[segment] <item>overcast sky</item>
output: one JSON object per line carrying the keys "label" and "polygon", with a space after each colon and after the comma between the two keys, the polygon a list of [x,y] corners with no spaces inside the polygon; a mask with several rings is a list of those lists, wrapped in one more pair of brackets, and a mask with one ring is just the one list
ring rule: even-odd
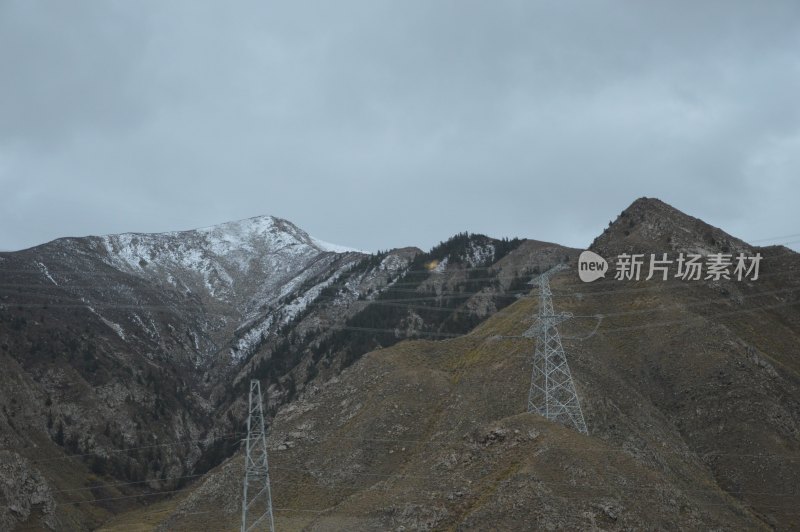
{"label": "overcast sky", "polygon": [[634,198],[652,195],[746,240],[800,241],[800,2],[667,2],[406,0],[402,1],[87,1],[0,0],[0,250],[20,249],[59,237],[132,231],[152,232],[193,228],[267,213],[289,219],[318,238],[367,250],[409,245],[427,248],[459,231],[536,238],[584,248]]}

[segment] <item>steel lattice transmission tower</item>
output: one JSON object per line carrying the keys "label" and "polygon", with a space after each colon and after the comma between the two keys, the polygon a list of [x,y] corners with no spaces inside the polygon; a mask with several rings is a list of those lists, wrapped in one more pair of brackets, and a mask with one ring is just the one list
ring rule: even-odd
{"label": "steel lattice transmission tower", "polygon": [[553,307],[552,294],[549,284],[550,277],[567,267],[563,264],[558,264],[530,282],[539,287],[540,299],[539,310],[536,322],[523,336],[536,339],[536,346],[534,356],[531,383],[528,400],[528,412],[536,413],[550,420],[572,427],[584,434],[588,432],[557,327],[559,323],[571,318],[573,314],[564,312],[555,315]]}
{"label": "steel lattice transmission tower", "polygon": [[[263,406],[260,384],[259,380],[251,380],[250,384],[245,463],[242,505],[242,512],[241,531],[244,532],[257,529],[275,531],[274,524],[266,440],[266,432],[263,411]],[[255,492],[254,496],[248,495],[252,486]]]}

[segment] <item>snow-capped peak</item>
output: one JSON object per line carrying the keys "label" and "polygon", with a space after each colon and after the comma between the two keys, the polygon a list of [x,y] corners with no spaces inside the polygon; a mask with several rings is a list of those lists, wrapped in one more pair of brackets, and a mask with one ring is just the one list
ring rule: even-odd
{"label": "snow-capped peak", "polygon": [[241,247],[254,237],[271,235],[270,240],[280,245],[303,244],[312,246],[323,252],[345,253],[352,252],[367,253],[358,249],[331,243],[314,237],[287,220],[267,215],[264,215],[230,222],[195,230],[209,236],[221,243],[227,244],[231,248]]}
{"label": "snow-capped peak", "polygon": [[151,234],[129,233],[99,237],[99,243],[105,250],[108,263],[122,270],[149,278],[178,280],[181,285],[206,293],[215,299],[246,306],[278,297],[278,288],[293,279],[299,281],[302,273],[324,253],[343,253],[355,250],[316,239],[289,221],[272,216],[259,216],[192,230]]}

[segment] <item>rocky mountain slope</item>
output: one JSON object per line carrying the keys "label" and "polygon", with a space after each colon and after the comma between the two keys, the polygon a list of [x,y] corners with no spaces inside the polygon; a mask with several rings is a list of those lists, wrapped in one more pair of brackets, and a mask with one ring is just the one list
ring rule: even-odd
{"label": "rocky mountain slope", "polygon": [[[417,339],[373,350],[328,379],[310,383],[276,414],[269,439],[276,523],[281,530],[432,530],[630,529],[796,530],[800,525],[797,488],[800,470],[800,259],[796,253],[781,247],[755,248],[655,200],[640,199],[622,213],[591,247],[608,257],[620,252],[639,253],[696,250],[708,252],[757,251],[764,256],[759,280],[617,281],[610,277],[588,285],[578,281],[574,267],[553,277],[552,285],[557,311],[571,311],[576,317],[561,326],[566,350],[589,429],[587,436],[525,412],[533,342],[518,336],[529,327],[537,308],[536,293],[524,295],[484,320],[467,334],[443,340]],[[145,522],[144,530],[234,529],[238,528],[242,455],[238,453],[170,499],[108,522],[106,530],[125,530]]]}
{"label": "rocky mountain slope", "polygon": [[263,380],[271,414],[308,388],[333,377],[370,350],[416,337],[459,335],[513,301],[531,271],[574,256],[574,250],[535,241],[497,240],[479,235],[459,235],[426,253],[411,247],[370,255],[321,243],[284,219],[261,217],[204,229],[158,234],[132,234],[62,239],[27,250],[0,254],[0,462],[5,472],[0,489],[5,502],[0,518],[1,528],[17,526],[87,529],[158,494],[177,491],[236,451],[243,419],[242,388],[252,376]]}
{"label": "rocky mountain slope", "polygon": [[[85,479],[92,476],[139,483],[139,487],[161,490],[177,486],[175,478],[187,475],[206,463],[206,441],[222,437],[213,422],[214,408],[208,397],[215,375],[208,373],[213,364],[235,369],[243,358],[230,342],[235,329],[264,309],[273,308],[280,293],[292,293],[293,286],[316,279],[323,281],[365,256],[354,252],[335,252],[286,221],[266,216],[205,229],[152,235],[135,234],[62,239],[24,251],[0,254],[0,347],[3,412],[0,418],[0,444],[19,473],[5,477],[4,491],[20,512],[6,511],[0,518],[6,523],[28,518],[30,501],[16,493],[27,477],[40,479],[44,493],[85,485]],[[81,507],[66,512],[61,523],[83,528],[87,512]],[[66,484],[57,480],[69,455],[80,455],[66,479]],[[161,442],[177,440],[190,442],[178,451],[161,446]],[[43,522],[55,522],[54,506],[48,498]],[[146,452],[122,453],[120,449],[146,447]]]}

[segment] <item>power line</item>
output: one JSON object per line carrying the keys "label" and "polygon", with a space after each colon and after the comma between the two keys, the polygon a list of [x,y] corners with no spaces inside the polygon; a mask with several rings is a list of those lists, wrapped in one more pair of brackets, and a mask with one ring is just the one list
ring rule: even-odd
{"label": "power line", "polygon": [[[748,242],[763,242],[767,241],[778,240],[791,239],[796,237],[800,237],[800,232],[795,234],[785,235],[777,237],[766,238],[754,239]],[[785,242],[790,244],[795,242]]]}
{"label": "power line", "polygon": [[[444,296],[461,296],[485,294],[495,296],[513,295],[519,293],[527,293],[529,290],[511,290],[500,293],[488,293],[483,289],[476,291],[444,291],[428,296],[424,296],[431,293],[414,289],[407,289],[393,288],[397,285],[387,285],[382,288],[382,293],[392,292],[401,293],[418,294],[426,298],[439,299]],[[62,288],[70,288],[74,285],[52,285],[42,284],[34,285],[22,283],[0,283],[0,287],[28,287],[49,289],[53,287]],[[798,272],[800,265],[774,271],[768,271],[760,274],[758,279]],[[9,291],[7,295],[28,295],[66,299],[57,295],[43,294],[36,292]],[[617,290],[646,290],[657,289],[663,286],[665,282],[661,281],[650,286],[632,289],[628,288],[613,288],[603,292],[610,292]],[[585,287],[587,290],[584,296],[599,292],[591,290],[595,285],[584,283],[567,283],[567,287]],[[355,299],[354,302],[376,303],[382,301],[405,301],[405,298],[385,300],[379,299],[365,299]],[[690,287],[705,283],[692,284],[686,281],[680,282],[672,280],[671,287]],[[177,302],[169,305],[149,306],[155,308],[162,308],[168,309],[187,305]],[[342,298],[335,296],[317,296],[314,300],[339,300]],[[116,286],[112,283],[107,284],[98,283],[93,287]],[[502,279],[501,276],[482,278],[482,280],[491,280]],[[72,298],[71,300],[81,303],[86,301]],[[184,294],[167,288],[179,296]],[[740,282],[729,281],[738,287]],[[152,290],[164,291],[164,289],[153,288]],[[510,278],[520,278],[518,275]],[[75,285],[79,286],[90,286],[88,285]],[[771,258],[766,256],[765,260]],[[557,291],[554,295],[558,295]]]}
{"label": "power line", "polygon": [[[100,303],[75,299],[68,299],[52,295],[29,292],[19,293],[8,294],[51,298],[61,301],[67,300],[76,302],[76,304],[43,302],[37,303],[19,303],[7,301],[0,303],[0,309],[4,306],[8,308],[20,307],[25,308],[66,308],[148,310],[176,313],[176,308],[187,308],[200,311],[206,316],[230,316],[226,313],[208,312],[204,309],[180,304],[170,305],[128,305]],[[642,293],[652,290],[664,290],[668,288],[688,288],[705,285],[692,285],[685,283],[665,285],[660,282],[654,286],[637,288],[616,288],[574,293],[553,293],[553,297],[587,297],[621,293]],[[359,303],[401,307],[408,306],[401,303],[408,302],[437,301],[444,298],[440,296],[427,296],[429,297],[392,299],[354,300],[351,305]],[[459,292],[444,296],[450,298],[461,297],[468,298],[478,295],[485,295],[493,297],[513,297],[517,299],[538,297],[534,294],[529,294],[529,290],[522,290],[495,294],[480,292]],[[456,307],[452,307],[429,305],[420,305],[415,308],[428,310],[439,309],[455,312],[464,312]],[[760,292],[739,297],[757,297],[761,295],[792,291],[796,289],[781,289],[764,292]],[[772,273],[760,276],[775,275],[783,275],[790,272]],[[731,299],[727,296],[718,296],[714,299]],[[318,301],[323,298],[317,298],[312,301]]]}
{"label": "power line", "polygon": [[[644,329],[652,327],[659,327],[691,322],[715,317],[768,310],[800,305],[800,301],[770,305],[747,309],[739,309],[732,311],[715,313],[707,315],[700,315],[689,318],[650,323],[638,326],[599,328],[597,333],[604,333],[628,330]],[[437,332],[413,331],[410,336],[403,339],[413,340],[415,335],[421,337],[427,336],[452,338],[481,339],[502,337],[502,335],[493,334],[487,335],[479,335],[468,333],[464,334]],[[343,326],[341,327],[329,327],[329,329],[338,330],[369,331],[388,333],[396,333],[400,329],[391,329]],[[648,309],[637,311],[630,311],[630,314],[652,312],[655,310]],[[662,308],[656,310],[666,310]],[[596,316],[605,316],[600,314]]]}
{"label": "power line", "polygon": [[[611,332],[619,330],[632,330],[683,323],[711,317],[769,310],[798,305],[800,301],[769,305],[748,309],[740,309],[728,312],[713,313],[708,315],[701,315],[690,318],[659,322],[639,326],[600,328],[598,332]],[[403,339],[411,339],[415,337],[468,338],[494,338],[500,335],[487,335],[481,336],[468,333],[452,333],[428,331],[412,331],[410,336]],[[329,326],[325,330],[348,330],[366,332],[397,333],[399,329],[378,328],[354,326]],[[631,315],[671,310],[670,307],[661,307],[647,309],[641,309],[610,314],[599,314],[595,316],[612,317],[616,315]],[[674,305],[672,309],[680,310],[688,307],[712,304],[716,301],[729,301],[730,297],[722,296],[717,299],[708,299],[698,302]],[[68,308],[86,308],[86,305],[48,305],[48,306]],[[792,293],[800,290],[800,288],[774,291],[767,293]],[[486,317],[496,316],[502,313],[512,311],[509,306]],[[765,293],[756,293],[741,296],[741,298],[762,297]],[[39,307],[41,304],[22,304],[28,306]],[[15,303],[10,306],[20,306]]]}

